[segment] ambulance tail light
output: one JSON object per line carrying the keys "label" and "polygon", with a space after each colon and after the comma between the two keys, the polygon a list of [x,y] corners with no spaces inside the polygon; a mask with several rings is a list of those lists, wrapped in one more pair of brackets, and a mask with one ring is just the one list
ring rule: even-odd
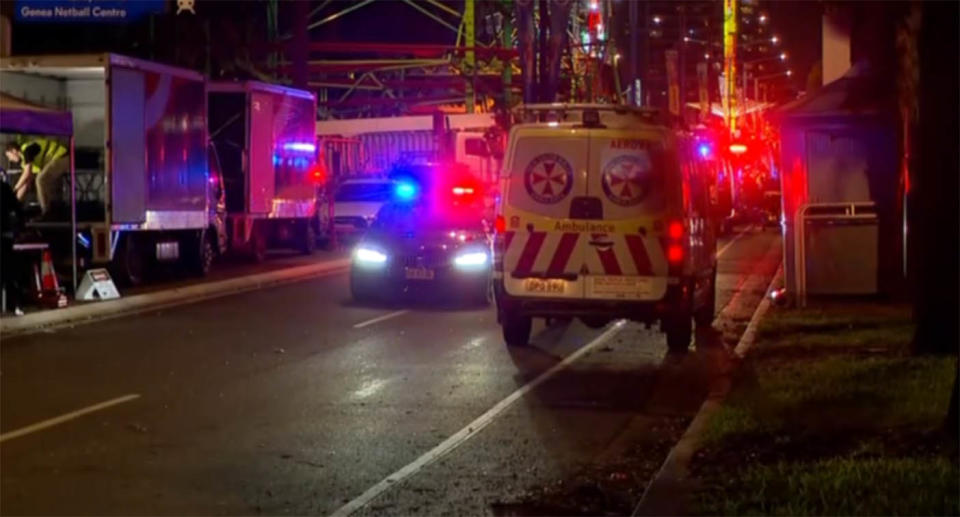
{"label": "ambulance tail light", "polygon": [[506,224],[504,216],[500,215],[496,215],[494,227],[496,233],[501,234],[506,231]]}
{"label": "ambulance tail light", "polygon": [[685,254],[683,239],[685,235],[685,227],[681,220],[670,221],[667,225],[667,235],[666,256],[671,275],[678,274],[684,262]]}
{"label": "ambulance tail light", "polygon": [[678,221],[674,221],[669,223],[668,230],[668,235],[670,239],[674,241],[678,241],[683,238],[684,231],[684,227],[682,222]]}
{"label": "ambulance tail light", "polygon": [[671,266],[675,266],[681,264],[683,261],[684,254],[682,245],[678,244],[668,244],[667,256],[668,260]]}

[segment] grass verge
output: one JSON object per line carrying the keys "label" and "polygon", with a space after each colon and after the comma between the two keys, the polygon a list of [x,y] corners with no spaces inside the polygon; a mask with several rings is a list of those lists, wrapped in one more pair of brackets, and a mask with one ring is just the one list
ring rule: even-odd
{"label": "grass verge", "polygon": [[906,351],[912,332],[908,307],[859,304],[822,307],[813,310],[772,310],[759,329],[757,344],[723,407],[713,416],[691,470],[699,485],[693,510],[701,514],[825,515],[960,515],[960,474],[958,470],[957,437],[944,434],[941,430],[957,365],[954,358],[910,357]]}

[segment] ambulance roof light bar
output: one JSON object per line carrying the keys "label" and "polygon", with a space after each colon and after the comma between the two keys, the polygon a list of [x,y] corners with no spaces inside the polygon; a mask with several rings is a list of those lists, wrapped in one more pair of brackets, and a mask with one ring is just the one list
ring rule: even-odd
{"label": "ambulance roof light bar", "polygon": [[[520,123],[541,122],[548,122],[553,120],[566,121],[581,121],[586,125],[591,124],[593,117],[605,112],[620,115],[632,115],[645,123],[659,125],[668,125],[668,121],[664,119],[662,109],[648,108],[624,105],[604,104],[545,103],[543,104],[529,104],[517,106],[513,112],[516,122]],[[592,120],[587,120],[588,116]]]}

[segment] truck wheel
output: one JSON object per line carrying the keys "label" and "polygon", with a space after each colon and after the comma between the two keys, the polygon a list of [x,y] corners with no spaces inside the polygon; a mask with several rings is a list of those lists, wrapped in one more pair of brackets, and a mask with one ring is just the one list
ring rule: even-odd
{"label": "truck wheel", "polygon": [[215,256],[215,252],[213,240],[214,236],[209,232],[201,230],[197,241],[190,246],[191,252],[191,268],[195,276],[203,277],[207,276],[211,270],[213,261]]}
{"label": "truck wheel", "polygon": [[508,347],[524,347],[528,345],[532,327],[532,317],[513,315],[504,315],[501,323],[504,340]]}
{"label": "truck wheel", "polygon": [[706,303],[697,309],[694,314],[695,321],[698,327],[709,327],[712,323],[715,316],[716,306],[716,268],[713,269],[710,280],[710,285],[708,289],[707,299]]}
{"label": "truck wheel", "polygon": [[307,222],[304,226],[301,242],[300,251],[305,255],[312,255],[316,249],[317,235],[312,222]]}
{"label": "truck wheel", "polygon": [[666,335],[667,344],[668,348],[671,353],[685,353],[688,351],[692,336],[692,332],[693,328],[691,314],[682,315],[665,318],[661,324],[662,328]]}
{"label": "truck wheel", "polygon": [[132,233],[127,233],[123,238],[123,240],[112,262],[112,268],[116,273],[115,275],[120,282],[128,286],[136,286],[142,284],[144,279],[144,257],[138,241]]}

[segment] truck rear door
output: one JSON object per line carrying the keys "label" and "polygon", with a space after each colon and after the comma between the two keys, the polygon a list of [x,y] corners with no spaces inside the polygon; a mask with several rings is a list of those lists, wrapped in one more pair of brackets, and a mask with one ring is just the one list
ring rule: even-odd
{"label": "truck rear door", "polygon": [[250,93],[248,149],[248,166],[249,178],[248,182],[249,208],[250,213],[271,213],[275,191],[275,173],[274,150],[275,145],[274,122],[274,99],[271,93],[254,91]]}
{"label": "truck rear door", "polygon": [[593,129],[589,141],[589,164],[586,182],[586,197],[602,207],[589,234],[583,254],[584,270],[584,298],[589,299],[618,299],[640,301],[660,300],[666,293],[668,269],[662,238],[667,230],[666,215],[676,189],[672,182],[663,137],[656,131],[643,132],[608,129]]}
{"label": "truck rear door", "polygon": [[503,190],[503,215],[506,228],[503,244],[503,264],[504,286],[507,293],[515,296],[557,298],[583,298],[583,277],[579,274],[582,263],[583,235],[578,223],[569,217],[579,209],[587,189],[585,179],[588,161],[588,137],[584,129],[529,128],[515,135]]}

